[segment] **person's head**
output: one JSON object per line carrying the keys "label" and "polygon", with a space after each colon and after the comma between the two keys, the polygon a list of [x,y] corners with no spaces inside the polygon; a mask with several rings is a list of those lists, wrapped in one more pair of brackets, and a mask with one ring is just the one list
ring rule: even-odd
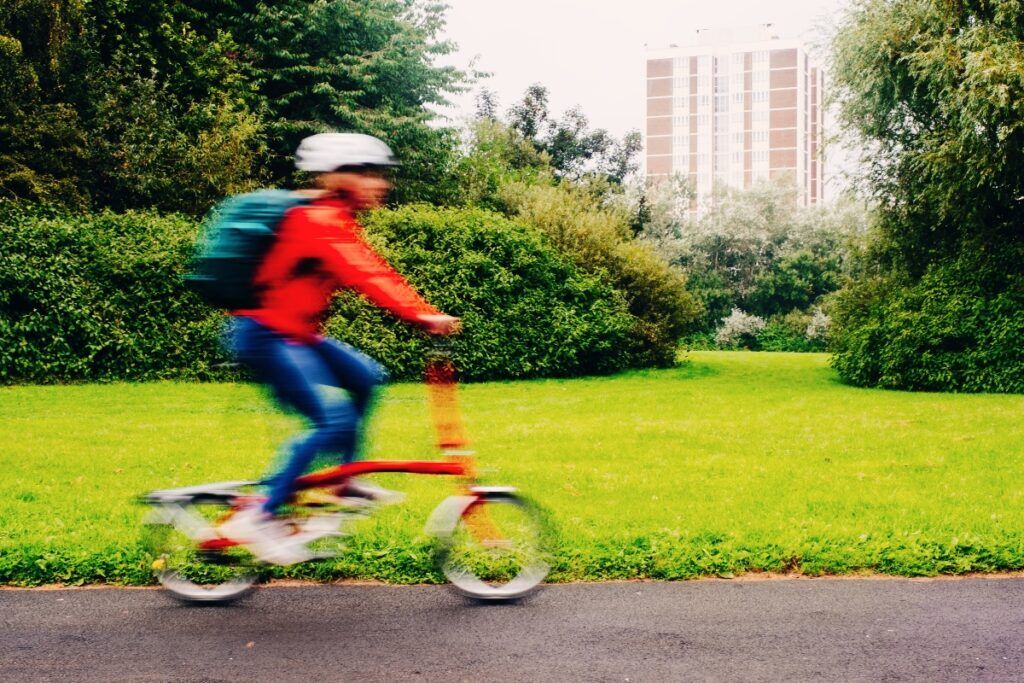
{"label": "person's head", "polygon": [[387,168],[395,166],[399,163],[390,148],[381,140],[369,135],[346,133],[323,133],[304,138],[295,153],[295,162],[298,169],[316,173],[316,185],[329,193],[343,195],[358,209],[374,208],[382,203],[391,185],[384,174]]}

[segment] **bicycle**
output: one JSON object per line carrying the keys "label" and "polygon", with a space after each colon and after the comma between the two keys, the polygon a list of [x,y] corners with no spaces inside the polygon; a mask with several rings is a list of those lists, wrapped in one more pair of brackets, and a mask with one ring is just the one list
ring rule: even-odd
{"label": "bicycle", "polygon": [[[435,560],[452,587],[467,597],[482,601],[509,601],[523,598],[537,589],[550,570],[547,557],[551,533],[543,510],[509,486],[479,486],[473,451],[467,450],[458,413],[454,367],[445,348],[438,348],[428,358],[426,377],[441,460],[379,460],[357,461],[321,470],[299,477],[287,520],[298,539],[311,550],[315,561],[336,557],[343,548],[330,547],[351,535],[351,524],[372,514],[376,506],[364,500],[347,499],[335,494],[350,477],[376,473],[403,473],[457,477],[458,491],[437,506],[427,521],[426,530],[435,540]],[[246,595],[261,579],[267,565],[254,558],[240,543],[218,532],[219,526],[234,513],[260,500],[250,489],[260,481],[229,481],[149,492],[140,500],[151,507],[144,521],[156,579],[174,597],[188,603],[227,603]]]}

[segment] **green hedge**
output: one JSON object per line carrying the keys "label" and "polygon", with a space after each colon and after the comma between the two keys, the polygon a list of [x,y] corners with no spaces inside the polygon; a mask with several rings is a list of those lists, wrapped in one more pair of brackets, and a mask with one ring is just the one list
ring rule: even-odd
{"label": "green hedge", "polygon": [[0,241],[5,245],[0,256],[0,381],[49,383],[61,381],[213,377],[215,364],[226,361],[218,343],[223,316],[184,290],[180,280],[198,228],[189,218],[137,212],[67,217],[32,206],[0,203]]}
{"label": "green hedge", "polygon": [[917,390],[1024,393],[1024,276],[1020,268],[1021,249],[998,256],[966,252],[958,260],[931,266],[917,282],[888,277],[865,278],[850,285],[836,295],[833,310],[832,346],[834,366],[845,380],[856,385]]}
{"label": "green hedge", "polygon": [[[0,235],[6,248],[0,254],[0,382],[41,382],[225,378],[227,371],[217,366],[228,360],[219,342],[224,315],[209,308],[182,286],[181,279],[198,227],[187,218],[143,212],[66,217],[37,207],[0,203]],[[622,295],[597,277],[584,274],[567,258],[562,256],[539,231],[491,213],[475,209],[449,210],[417,206],[376,212],[367,219],[368,233],[384,254],[437,306],[464,319],[464,333],[452,341],[453,352],[466,380],[608,373],[639,363],[643,351],[631,332],[637,327]],[[327,325],[329,332],[361,348],[382,361],[396,379],[420,376],[424,336],[350,293],[338,297]]]}
{"label": "green hedge", "polygon": [[[465,378],[474,380],[609,373],[635,364],[640,343],[631,336],[635,320],[629,315],[624,298],[608,284],[581,272],[536,230],[487,211],[476,209],[438,209],[424,205],[375,212],[367,217],[366,229],[380,252],[435,306],[464,320],[464,332],[451,340],[452,353]],[[421,370],[424,337],[351,292],[338,297],[327,328],[332,335],[356,345],[383,362],[394,375],[405,378],[418,376]]]}
{"label": "green hedge", "polygon": [[680,339],[693,329],[701,314],[701,305],[687,288],[686,278],[680,270],[672,267],[649,246],[633,237],[627,213],[603,204],[601,198],[569,183],[550,185],[518,182],[505,185],[501,191],[501,197],[517,220],[536,226],[583,271],[607,281],[623,294],[635,321],[633,346],[630,352],[638,365],[667,367],[675,364]]}

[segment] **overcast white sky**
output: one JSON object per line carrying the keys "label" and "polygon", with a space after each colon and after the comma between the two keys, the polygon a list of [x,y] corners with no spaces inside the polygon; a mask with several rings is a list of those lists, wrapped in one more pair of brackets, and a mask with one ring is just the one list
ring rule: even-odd
{"label": "overcast white sky", "polygon": [[[645,44],[653,48],[690,42],[697,28],[746,27],[771,22],[782,37],[801,37],[811,45],[825,38],[817,27],[833,19],[849,0],[621,0],[613,3],[596,0],[448,0],[448,36],[459,45],[459,53],[447,61],[464,67],[476,58],[476,67],[493,75],[480,83],[497,92],[503,108],[516,101],[530,84],[540,81],[550,89],[552,109],[559,113],[579,103],[594,125],[617,135],[641,126]],[[472,93],[458,98],[453,116],[468,115],[474,110]]]}
{"label": "overcast white sky", "polygon": [[[621,0],[612,3],[600,0],[446,0],[449,5],[447,36],[459,45],[459,52],[445,61],[464,68],[470,64],[493,75],[477,84],[497,92],[503,110],[520,98],[527,87],[538,81],[550,89],[552,111],[558,114],[575,105],[580,105],[594,127],[604,128],[616,136],[642,127],[642,108],[645,95],[645,45],[654,48],[692,42],[697,28],[743,28],[771,22],[781,38],[801,38],[809,48],[824,44],[836,19],[851,0]],[[827,150],[826,175],[826,198],[834,197],[847,184],[843,176],[854,169],[853,155],[834,145]],[[472,115],[475,108],[475,92],[454,98],[454,107],[445,113],[455,120]],[[826,117],[826,136],[834,129]]]}

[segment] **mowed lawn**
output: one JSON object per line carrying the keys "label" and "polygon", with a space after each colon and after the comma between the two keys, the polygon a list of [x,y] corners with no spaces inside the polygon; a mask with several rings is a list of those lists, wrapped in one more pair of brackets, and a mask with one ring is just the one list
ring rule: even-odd
{"label": "mowed lawn", "polygon": [[[918,394],[858,389],[839,384],[824,355],[704,352],[689,354],[681,367],[598,378],[467,385],[460,388],[464,419],[488,483],[516,485],[546,506],[557,524],[560,542],[553,579],[678,578],[760,571],[795,571],[814,574],[868,571],[910,575],[1024,569],[1024,396]],[[156,383],[0,388],[0,583],[103,582],[143,583],[149,580],[139,547],[141,509],[132,499],[145,490],[258,476],[299,422],[278,413],[261,393],[250,385]],[[392,475],[378,480],[409,491],[409,502],[365,523],[347,555],[337,562],[289,570],[288,575],[318,578],[373,578],[407,582],[435,580],[421,528],[431,508],[452,489],[445,478]],[[424,387],[405,383],[387,388],[375,414],[366,456],[378,458],[434,457]]]}

